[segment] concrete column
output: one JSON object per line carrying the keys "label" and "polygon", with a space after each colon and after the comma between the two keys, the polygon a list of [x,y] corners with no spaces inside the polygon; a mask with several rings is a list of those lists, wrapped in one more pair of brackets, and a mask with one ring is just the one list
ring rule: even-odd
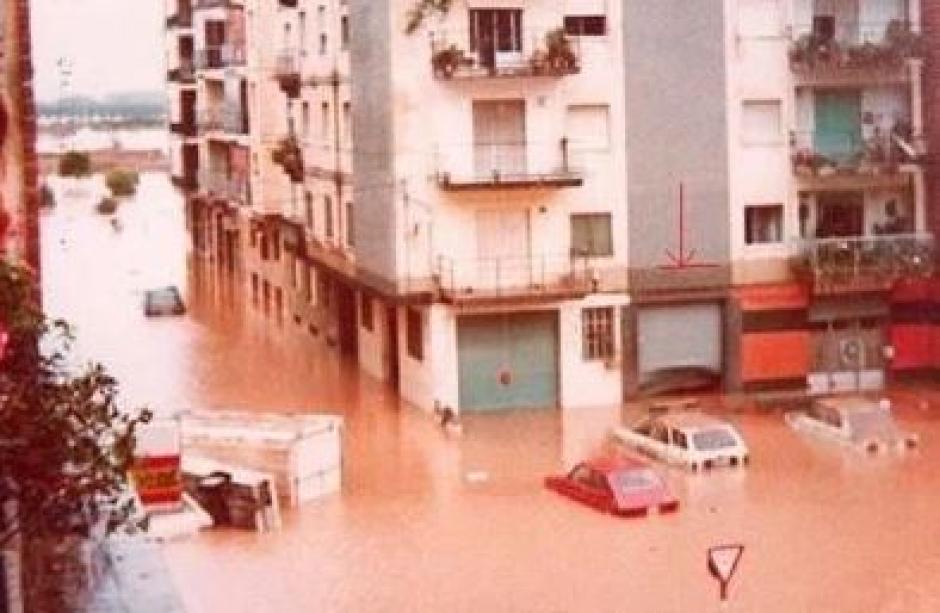
{"label": "concrete column", "polygon": [[927,209],[926,182],[923,170],[919,170],[912,175],[912,185],[914,194],[915,216],[915,232],[922,233],[927,231]]}
{"label": "concrete column", "polygon": [[924,99],[923,76],[923,59],[911,59],[909,64],[911,83],[911,124],[915,149],[920,153],[925,152],[924,138],[925,134],[924,129]]}
{"label": "concrete column", "polygon": [[742,314],[739,302],[733,295],[729,295],[723,306],[723,314],[724,328],[723,332],[724,342],[723,354],[724,368],[724,391],[729,392],[736,392],[741,390],[743,385],[742,376],[741,342],[742,336]]}
{"label": "concrete column", "polygon": [[639,375],[638,371],[639,359],[638,308],[635,304],[623,307],[621,319],[622,347],[623,389],[624,400],[632,399],[639,394]]}

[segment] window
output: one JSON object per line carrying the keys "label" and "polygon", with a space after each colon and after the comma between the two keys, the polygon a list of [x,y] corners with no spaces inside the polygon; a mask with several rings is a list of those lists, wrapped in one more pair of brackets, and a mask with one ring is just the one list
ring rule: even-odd
{"label": "window", "polygon": [[770,100],[768,101],[744,101],[742,109],[742,139],[745,144],[757,145],[778,144],[782,142],[782,131],[781,104],[779,100]]}
{"label": "window", "polygon": [[372,331],[374,327],[373,320],[373,307],[372,298],[364,292],[361,296],[360,309],[360,318],[362,327],[367,330]]}
{"label": "window", "polygon": [[333,213],[331,197],[327,196],[324,199],[324,223],[325,227],[324,230],[326,238],[332,238],[334,233],[333,222]]}
{"label": "window", "polygon": [[406,340],[408,355],[419,361],[423,360],[423,345],[422,322],[422,317],[420,312],[412,309],[407,309],[406,334]]}
{"label": "window", "polygon": [[354,246],[355,242],[353,208],[352,202],[346,202],[346,242],[349,247]]}
{"label": "window", "polygon": [[611,213],[594,213],[590,214],[571,214],[571,254],[581,256],[609,256],[613,254],[611,219]]}
{"label": "window", "polygon": [[483,67],[492,68],[496,67],[497,55],[509,53],[520,53],[522,49],[522,9],[470,9],[469,14],[469,51],[479,54],[480,63]]}
{"label": "window", "polygon": [[326,33],[321,33],[319,39],[319,51],[320,55],[326,55],[328,47],[328,39]]}
{"label": "window", "polygon": [[330,130],[330,111],[328,102],[321,102],[321,134],[324,139],[329,138]]}
{"label": "window", "polygon": [[769,204],[767,205],[751,205],[745,207],[745,243],[749,245],[755,244],[778,243],[783,241],[783,204]]}
{"label": "window", "polygon": [[309,135],[310,122],[309,107],[308,102],[304,101],[301,106],[301,116],[302,136],[304,140],[308,139]]}
{"label": "window", "polygon": [[329,278],[321,274],[317,274],[317,296],[320,307],[329,308],[331,303],[331,288]]}
{"label": "window", "polygon": [[347,50],[349,46],[350,38],[349,19],[347,15],[343,15],[340,20],[341,34],[341,44],[343,50]]}
{"label": "window", "polygon": [[564,17],[564,26],[565,34],[572,36],[605,36],[607,32],[605,15],[572,15]]}
{"label": "window", "polygon": [[582,310],[582,324],[583,358],[587,360],[595,360],[612,358],[614,354],[614,307],[600,307],[598,308],[587,308]]}
{"label": "window", "polygon": [[343,135],[346,141],[352,140],[352,127],[351,104],[348,100],[343,103]]}
{"label": "window", "polygon": [[314,215],[313,194],[309,191],[305,193],[305,212],[306,222],[307,228],[312,232],[314,228]]}

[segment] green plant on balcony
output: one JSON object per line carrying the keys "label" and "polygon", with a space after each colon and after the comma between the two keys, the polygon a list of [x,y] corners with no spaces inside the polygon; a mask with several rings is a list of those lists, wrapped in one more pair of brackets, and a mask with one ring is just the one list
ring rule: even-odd
{"label": "green plant on balcony", "polygon": [[461,64],[468,63],[462,50],[458,49],[456,45],[452,44],[448,46],[437,50],[432,54],[432,66],[435,77],[447,78],[451,77],[456,71]]}
{"label": "green plant on balcony", "polygon": [[808,148],[803,148],[796,151],[792,156],[792,160],[796,174],[807,176],[817,174],[821,169],[826,168],[834,167],[833,162],[826,157]]}
{"label": "green plant on balcony", "polygon": [[293,183],[299,183],[303,181],[304,175],[304,165],[302,152],[298,143],[294,137],[286,137],[279,142],[277,147],[272,152],[272,158],[273,162],[281,166],[288,175]]}
{"label": "green plant on balcony", "polygon": [[817,65],[831,63],[840,57],[841,51],[837,42],[830,38],[823,37],[816,33],[807,33],[800,36],[793,44],[789,52],[789,59],[792,66],[810,68]]}
{"label": "green plant on balcony", "polygon": [[889,50],[896,59],[900,60],[917,57],[923,57],[926,52],[926,46],[923,37],[919,34],[912,31],[909,24],[901,20],[894,19],[887,25],[884,38],[885,47]]}
{"label": "green plant on balcony", "polygon": [[405,28],[406,34],[411,34],[418,30],[422,25],[426,18],[434,14],[441,16],[445,15],[449,12],[454,0],[416,0],[412,8],[408,10],[406,17],[407,20]]}
{"label": "green plant on balcony", "polygon": [[577,57],[571,45],[570,39],[566,35],[563,28],[556,28],[546,34],[545,40],[546,48],[544,60],[548,68],[553,71],[559,73],[571,72],[577,69]]}

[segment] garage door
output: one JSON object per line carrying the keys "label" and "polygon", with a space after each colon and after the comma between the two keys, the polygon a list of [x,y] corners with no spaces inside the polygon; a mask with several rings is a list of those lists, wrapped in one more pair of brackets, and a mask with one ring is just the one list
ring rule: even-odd
{"label": "garage door", "polygon": [[458,324],[459,396],[461,410],[494,410],[516,408],[556,407],[558,385],[557,312],[525,314],[507,314],[459,317]]}
{"label": "garage door", "polygon": [[641,309],[639,313],[638,330],[639,373],[641,383],[647,381],[651,376],[664,369],[684,367],[704,367],[716,373],[722,372],[722,318],[721,307],[716,304],[705,304]]}

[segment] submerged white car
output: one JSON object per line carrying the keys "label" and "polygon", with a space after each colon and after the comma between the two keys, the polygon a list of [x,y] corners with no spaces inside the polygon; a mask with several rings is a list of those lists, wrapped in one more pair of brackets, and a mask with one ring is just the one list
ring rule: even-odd
{"label": "submerged white car", "polygon": [[788,424],[796,430],[810,434],[822,439],[832,441],[870,452],[875,452],[890,449],[907,449],[916,447],[920,442],[916,434],[902,431],[893,419],[890,401],[886,399],[874,400],[859,396],[817,398],[807,410],[787,412],[785,418]]}
{"label": "submerged white car", "polygon": [[619,442],[644,454],[671,464],[688,467],[694,470],[711,468],[719,465],[742,466],[749,461],[749,450],[739,431],[730,423],[702,413],[685,410],[677,413],[651,414],[641,419],[631,427],[618,427],[613,429],[613,435]]}

